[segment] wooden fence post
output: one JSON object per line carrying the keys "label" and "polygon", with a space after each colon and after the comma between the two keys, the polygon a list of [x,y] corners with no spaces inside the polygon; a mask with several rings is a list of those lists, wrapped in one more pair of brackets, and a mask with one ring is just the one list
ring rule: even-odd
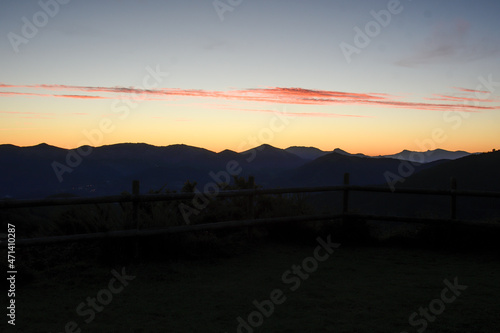
{"label": "wooden fence post", "polygon": [[[256,218],[255,217],[254,204],[255,196],[256,195],[252,194],[248,196],[248,201],[249,217],[252,219]],[[248,184],[250,189],[253,190],[255,189],[255,181],[253,176],[249,176],[248,180]]]}
{"label": "wooden fence post", "polygon": [[347,214],[349,210],[349,192],[348,188],[349,184],[349,173],[345,173],[344,176],[343,183],[345,187],[343,191],[343,208],[342,212],[343,214]]}
{"label": "wooden fence post", "polygon": [[138,197],[140,193],[140,184],[139,180],[133,180],[132,183],[133,206],[132,219],[133,227],[135,226],[136,229],[139,229],[139,204]]}
{"label": "wooden fence post", "polygon": [[456,196],[457,183],[455,178],[453,176],[450,180],[450,194],[451,198],[450,215],[451,219],[454,220],[456,219],[456,200],[457,194]]}
{"label": "wooden fence post", "polygon": [[[133,230],[134,226],[137,231],[139,228],[139,202],[140,188],[140,184],[139,180],[133,180],[132,183],[133,206],[132,217],[132,228]],[[134,259],[137,259],[139,256],[139,241],[136,237],[134,244],[133,255]]]}

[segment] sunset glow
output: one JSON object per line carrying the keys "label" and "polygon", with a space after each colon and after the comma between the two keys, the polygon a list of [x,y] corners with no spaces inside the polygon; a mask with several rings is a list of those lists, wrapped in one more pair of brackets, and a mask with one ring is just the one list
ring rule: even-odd
{"label": "sunset glow", "polygon": [[[217,151],[228,149],[240,151],[265,143],[281,148],[297,145],[332,150],[338,147],[350,152],[372,155],[392,154],[404,149],[421,150],[436,148],[477,152],[492,150],[500,141],[500,40],[497,33],[499,4],[481,0],[472,11],[466,6],[420,2],[401,1],[396,13],[375,32],[357,36],[355,27],[365,28],[370,21],[377,22],[373,13],[387,9],[387,1],[357,1],[355,6],[348,1],[307,3],[298,1],[268,4],[262,1],[247,1],[220,16],[210,2],[192,5],[182,2],[150,2],[146,4],[130,1],[102,3],[98,1],[73,2],[60,6],[57,13],[31,37],[25,37],[22,17],[30,18],[42,9],[36,2],[20,5],[12,0],[1,4],[0,30],[4,36],[0,50],[0,143],[27,146],[45,143],[65,148],[76,148],[82,144],[103,145],[125,142],[143,142],[161,146],[182,143]],[[432,138],[435,131],[441,133],[439,141]],[[107,127],[106,131],[99,130],[103,119]]]}

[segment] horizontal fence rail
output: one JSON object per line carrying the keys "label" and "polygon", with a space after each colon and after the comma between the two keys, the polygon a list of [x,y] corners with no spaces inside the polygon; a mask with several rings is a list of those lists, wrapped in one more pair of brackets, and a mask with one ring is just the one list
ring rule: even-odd
{"label": "horizontal fence rail", "polygon": [[[322,192],[345,191],[372,192],[386,193],[405,194],[439,195],[446,196],[456,195],[457,196],[482,197],[500,198],[500,192],[464,190],[449,190],[409,188],[392,190],[388,188],[372,186],[364,186],[343,185],[339,186],[328,186],[293,188],[257,189],[223,191],[211,193],[218,197],[256,196],[270,194],[286,194],[303,193]],[[151,202],[181,200],[187,200],[192,199],[198,194],[194,193],[167,193],[163,194],[144,194],[134,195],[128,194],[122,195],[106,196],[94,198],[57,198],[26,200],[11,200],[9,199],[0,201],[0,209],[22,208],[50,206],[77,205],[93,204],[143,202]]]}
{"label": "horizontal fence rail", "polygon": [[[253,198],[260,195],[271,195],[321,192],[342,192],[342,214],[312,215],[227,221],[204,224],[176,226],[156,229],[138,229],[138,213],[140,203],[182,200],[192,200],[200,194],[179,192],[156,194],[139,194],[139,181],[133,181],[132,194],[128,194],[90,198],[51,198],[32,200],[0,200],[0,210],[33,207],[60,206],[120,203],[133,203],[132,216],[137,228],[133,229],[95,233],[25,239],[16,239],[16,245],[22,245],[26,246],[99,239],[108,238],[139,237],[184,232],[213,230],[227,228],[238,228],[256,225],[291,222],[300,222],[356,218],[370,220],[392,221],[429,224],[442,224],[451,223],[455,225],[478,226],[500,228],[500,223],[456,220],[456,197],[477,197],[500,198],[500,192],[464,190],[456,190],[456,181],[452,178],[450,189],[391,188],[379,186],[357,186],[349,185],[349,174],[344,174],[344,185],[336,186],[297,187],[285,188],[232,190],[226,191],[217,191],[203,194],[219,198],[246,197]],[[431,195],[450,196],[450,219],[359,214],[349,212],[349,192],[369,192],[403,194]],[[7,242],[0,239],[0,248],[6,248]]]}
{"label": "horizontal fence rail", "polygon": [[[94,233],[47,237],[16,240],[16,246],[23,246],[40,245],[78,241],[93,240],[115,238],[120,238],[141,237],[158,235],[173,234],[186,232],[205,231],[235,228],[239,228],[262,225],[267,225],[283,223],[311,222],[315,221],[334,220],[341,218],[341,214],[326,214],[324,215],[310,215],[286,217],[253,219],[229,221],[190,225],[175,226],[164,228],[140,229],[134,229]],[[5,247],[2,241],[0,248]]]}

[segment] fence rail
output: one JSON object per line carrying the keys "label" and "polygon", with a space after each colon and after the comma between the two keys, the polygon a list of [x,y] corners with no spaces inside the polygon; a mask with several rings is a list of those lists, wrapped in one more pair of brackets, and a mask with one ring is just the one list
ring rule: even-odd
{"label": "fence rail", "polygon": [[[289,222],[299,222],[356,218],[371,220],[396,221],[414,223],[452,223],[456,225],[470,225],[500,228],[500,223],[494,223],[456,220],[456,201],[458,196],[500,198],[500,192],[463,190],[456,190],[456,181],[452,178],[449,189],[434,189],[400,188],[394,189],[378,186],[354,186],[349,184],[349,175],[347,172],[344,176],[344,184],[339,186],[296,187],[289,188],[255,189],[221,191],[212,193],[215,197],[222,198],[247,196],[252,203],[255,196],[270,194],[285,194],[323,192],[342,192],[342,214],[312,215],[216,222],[207,224],[189,225],[155,229],[138,229],[138,213],[140,203],[180,200],[193,200],[198,193],[139,194],[139,181],[133,181],[131,194],[108,196],[93,198],[52,198],[32,200],[6,200],[0,201],[0,210],[19,208],[53,206],[116,203],[133,203],[132,217],[137,229],[122,230],[98,233],[71,235],[16,240],[16,244],[25,246],[118,237],[138,237],[172,233],[243,227],[265,224]],[[350,192],[366,192],[450,196],[450,215],[448,219],[414,217],[355,214],[349,211],[349,196]],[[0,248],[6,248],[7,241],[0,241]]]}
{"label": "fence rail", "polygon": [[[255,196],[269,194],[286,194],[301,193],[324,192],[342,191],[352,192],[356,191],[361,192],[375,192],[384,193],[407,194],[437,195],[448,196],[456,196],[483,197],[500,198],[500,192],[485,191],[429,189],[409,188],[392,190],[388,188],[372,186],[339,185],[341,186],[326,186],[310,187],[288,188],[261,189],[234,190],[217,192],[216,197]],[[81,198],[57,198],[22,200],[11,200],[9,199],[0,201],[0,209],[25,208],[32,207],[72,205],[99,204],[105,203],[148,202],[168,201],[192,199],[197,195],[194,193],[167,193],[163,194],[147,194],[131,195],[132,194],[97,197]]]}

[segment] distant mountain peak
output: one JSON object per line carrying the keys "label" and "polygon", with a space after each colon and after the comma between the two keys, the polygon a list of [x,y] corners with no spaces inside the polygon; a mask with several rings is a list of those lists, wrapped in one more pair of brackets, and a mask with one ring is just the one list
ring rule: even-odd
{"label": "distant mountain peak", "polygon": [[411,161],[413,162],[426,163],[432,162],[438,160],[453,160],[464,157],[470,155],[470,153],[463,151],[450,151],[440,148],[436,148],[438,149],[423,151],[413,151],[405,149],[397,154],[389,155],[385,155],[381,157],[392,158]]}
{"label": "distant mountain peak", "polygon": [[293,149],[304,149],[304,150],[306,149],[310,150],[323,151],[318,148],[311,146],[291,146],[289,147],[284,150]]}
{"label": "distant mountain peak", "polygon": [[275,147],[269,144],[262,144],[259,146],[257,146],[253,148],[251,148],[241,153],[244,153],[254,151],[269,153],[280,154],[291,154],[287,150]]}
{"label": "distant mountain peak", "polygon": [[126,142],[124,143],[119,143],[115,144],[105,145],[98,147],[92,147],[95,148],[122,148],[133,147],[135,148],[140,147],[144,148],[151,147],[157,147],[146,143],[136,143]]}
{"label": "distant mountain peak", "polygon": [[324,151],[323,151],[315,147],[296,146],[292,146],[285,149],[285,151],[286,151],[307,160],[313,160],[317,158],[325,155],[329,153]]}
{"label": "distant mountain peak", "polygon": [[257,147],[254,148],[256,149],[260,149],[258,150],[267,149],[271,149],[280,150],[282,149],[273,146],[269,144],[263,144]]}
{"label": "distant mountain peak", "polygon": [[230,154],[236,153],[236,154],[238,153],[234,151],[229,149],[225,149],[220,152],[218,153],[220,154],[224,153],[225,154],[232,153]]}
{"label": "distant mountain peak", "polygon": [[21,147],[11,144],[0,144],[0,148],[1,147],[7,148],[5,147],[14,148],[19,148]]}
{"label": "distant mountain peak", "polygon": [[31,146],[21,147],[19,148],[24,148],[28,150],[28,151],[43,152],[50,152],[63,151],[67,149],[65,149],[50,145],[46,143],[42,143],[35,145]]}
{"label": "distant mountain peak", "polygon": [[339,148],[335,148],[333,151],[334,153],[343,154],[350,155],[350,154],[343,150]]}
{"label": "distant mountain peak", "polygon": [[40,143],[40,144],[28,147],[31,148],[58,148],[58,147],[50,145],[46,143]]}
{"label": "distant mountain peak", "polygon": [[187,148],[194,147],[194,146],[187,145],[187,144],[182,143],[180,144],[173,144],[166,146],[169,147],[183,147]]}
{"label": "distant mountain peak", "polygon": [[354,154],[349,153],[339,148],[335,148],[333,151],[333,153],[335,153],[347,156],[365,157],[368,157],[365,155],[360,153]]}

